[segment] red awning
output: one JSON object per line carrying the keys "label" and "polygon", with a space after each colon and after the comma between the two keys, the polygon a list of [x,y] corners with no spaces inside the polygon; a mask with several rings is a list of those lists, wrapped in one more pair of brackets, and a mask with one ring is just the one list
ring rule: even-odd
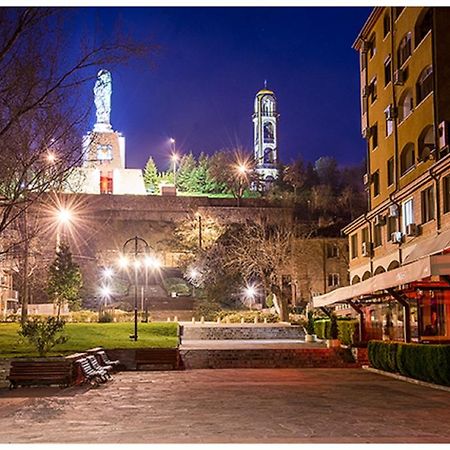
{"label": "red awning", "polygon": [[328,293],[313,298],[313,303],[314,307],[321,307],[336,303],[342,303],[349,300],[376,293],[391,288],[422,280],[433,275],[450,275],[450,254],[440,255],[428,256],[414,262],[388,272],[376,275],[362,282],[349,286],[343,287]]}

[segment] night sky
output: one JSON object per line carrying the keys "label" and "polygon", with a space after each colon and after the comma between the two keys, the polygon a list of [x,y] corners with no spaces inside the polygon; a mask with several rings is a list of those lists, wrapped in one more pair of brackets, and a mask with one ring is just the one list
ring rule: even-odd
{"label": "night sky", "polygon": [[114,129],[123,132],[127,140],[127,167],[143,167],[149,155],[153,156],[161,170],[168,166],[169,137],[175,137],[179,152],[208,153],[239,145],[252,151],[253,131],[251,117],[255,95],[266,79],[277,97],[280,115],[279,136],[279,154],[282,162],[288,163],[300,154],[309,162],[323,155],[334,155],[341,164],[360,163],[364,157],[365,145],[360,135],[358,53],[350,47],[369,14],[370,8],[330,7],[310,8],[226,8],[180,7],[150,8],[88,8],[78,13],[78,24],[84,32],[95,29],[94,24],[100,25],[103,34],[110,33],[117,21],[137,39],[151,40],[161,47],[153,63],[141,61],[118,67],[113,72],[112,123]]}

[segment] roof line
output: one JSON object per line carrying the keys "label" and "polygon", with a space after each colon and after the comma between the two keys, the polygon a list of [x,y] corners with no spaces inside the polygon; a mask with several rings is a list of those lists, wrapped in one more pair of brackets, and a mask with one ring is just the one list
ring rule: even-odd
{"label": "roof line", "polygon": [[362,28],[354,42],[352,46],[355,50],[359,50],[361,42],[367,35],[373,27],[376,21],[380,16],[385,7],[374,7],[368,18],[364,24]]}

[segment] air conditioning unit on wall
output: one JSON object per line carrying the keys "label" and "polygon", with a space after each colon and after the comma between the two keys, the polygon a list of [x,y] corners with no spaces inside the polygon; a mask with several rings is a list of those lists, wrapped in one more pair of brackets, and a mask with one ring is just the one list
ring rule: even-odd
{"label": "air conditioning unit on wall", "polygon": [[418,236],[420,231],[420,229],[418,225],[414,223],[413,223],[406,225],[406,232],[407,236]]}
{"label": "air conditioning unit on wall", "polygon": [[395,232],[394,231],[391,235],[391,239],[393,243],[400,244],[403,242],[403,233],[399,231]]}
{"label": "air conditioning unit on wall", "polygon": [[386,221],[384,216],[380,214],[379,214],[375,216],[374,221],[374,225],[377,226],[382,226],[384,225]]}
{"label": "air conditioning unit on wall", "polygon": [[389,207],[389,217],[398,217],[399,213],[398,206],[394,204]]}
{"label": "air conditioning unit on wall", "polygon": [[392,121],[396,116],[397,118],[397,113],[396,109],[393,105],[389,105],[387,109],[386,107],[385,113],[386,119]]}
{"label": "air conditioning unit on wall", "polygon": [[439,124],[438,129],[438,133],[439,139],[438,137],[439,150],[443,150],[445,148],[449,145],[449,125],[447,121],[444,121]]}

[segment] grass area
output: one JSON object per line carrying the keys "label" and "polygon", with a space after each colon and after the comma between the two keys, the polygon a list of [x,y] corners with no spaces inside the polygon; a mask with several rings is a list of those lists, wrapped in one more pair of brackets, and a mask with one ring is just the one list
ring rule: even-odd
{"label": "grass area", "polygon": [[[49,355],[60,355],[73,353],[100,346],[107,348],[132,348],[155,347],[165,348],[176,347],[178,342],[176,323],[138,323],[138,340],[136,343],[128,337],[134,332],[134,323],[125,322],[123,323],[66,323],[64,334],[69,338],[66,343],[56,346]],[[29,343],[18,335],[19,323],[0,323],[0,358],[4,358],[24,356],[37,356],[37,354]]]}

